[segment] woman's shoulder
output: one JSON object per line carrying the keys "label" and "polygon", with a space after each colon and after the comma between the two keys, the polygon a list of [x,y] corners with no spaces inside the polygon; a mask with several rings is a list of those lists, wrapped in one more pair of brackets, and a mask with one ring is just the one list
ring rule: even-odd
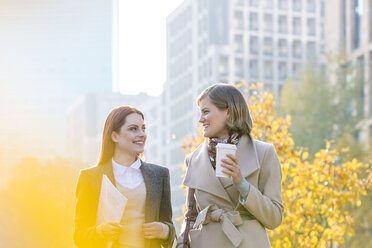
{"label": "woman's shoulder", "polygon": [[264,160],[265,162],[265,158],[276,157],[277,157],[276,152],[276,150],[274,144],[258,140],[254,140],[254,145],[256,148],[256,150],[260,163],[263,163]]}
{"label": "woman's shoulder", "polygon": [[93,166],[81,169],[79,172],[79,177],[80,179],[84,178],[88,179],[89,178],[94,178],[102,174],[101,171],[101,166],[93,165]]}
{"label": "woman's shoulder", "polygon": [[80,170],[80,174],[94,174],[94,173],[99,171],[100,170],[100,166],[96,165],[91,166],[86,168],[84,168]]}
{"label": "woman's shoulder", "polygon": [[203,143],[202,143],[198,145],[195,149],[186,156],[186,160],[188,160],[194,156],[196,155],[194,154],[198,154],[202,148]]}
{"label": "woman's shoulder", "polygon": [[271,143],[266,142],[259,140],[254,139],[254,143],[257,148],[265,149],[269,149],[275,146]]}
{"label": "woman's shoulder", "polygon": [[159,171],[165,173],[169,173],[169,169],[164,166],[151,163],[147,162],[143,162],[143,165],[144,163],[146,167],[147,166],[153,170]]}

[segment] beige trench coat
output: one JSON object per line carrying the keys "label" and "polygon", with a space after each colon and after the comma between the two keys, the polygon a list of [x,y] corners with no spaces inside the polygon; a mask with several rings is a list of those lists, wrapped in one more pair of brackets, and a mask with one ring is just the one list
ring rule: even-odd
{"label": "beige trench coat", "polygon": [[[239,193],[234,186],[231,178],[220,178],[216,177],[208,156],[207,147],[207,140],[186,158],[186,175],[183,183],[186,187],[195,189],[194,202],[194,207],[192,211],[189,237],[191,248],[208,247],[218,247],[264,248],[271,247],[265,228],[274,229],[281,224],[284,210],[281,191],[282,172],[279,160],[273,145],[255,140],[250,136],[242,136],[238,144],[236,154],[242,174],[251,185],[245,205],[239,202]],[[217,220],[211,220],[211,212],[205,213],[208,207],[215,209],[222,209],[222,218],[221,211],[217,211]],[[177,244],[182,244],[183,238],[184,224]],[[235,221],[227,215],[240,217],[240,221]],[[220,221],[228,219],[233,221]],[[240,216],[236,216],[237,211]],[[197,226],[193,225],[197,222]]]}

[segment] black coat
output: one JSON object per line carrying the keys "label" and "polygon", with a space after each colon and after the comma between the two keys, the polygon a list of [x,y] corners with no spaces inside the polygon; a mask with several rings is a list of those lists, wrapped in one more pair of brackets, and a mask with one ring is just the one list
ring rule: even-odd
{"label": "black coat", "polygon": [[[106,174],[113,184],[116,185],[113,172],[111,160],[103,165],[96,166],[81,170],[79,176],[76,191],[76,197],[77,197],[74,222],[75,222],[74,237],[74,241],[77,247],[96,248],[106,248],[107,244],[106,240],[101,238],[96,232],[96,220],[101,184],[103,175]],[[141,170],[144,180],[146,188],[145,222],[161,222],[169,225],[169,235],[167,240],[155,239],[150,240],[146,239],[145,244],[145,248],[172,247],[175,234],[175,229],[172,222],[172,212],[170,192],[170,184],[169,171],[167,168],[141,161]],[[118,242],[115,242],[112,247],[118,246]]]}

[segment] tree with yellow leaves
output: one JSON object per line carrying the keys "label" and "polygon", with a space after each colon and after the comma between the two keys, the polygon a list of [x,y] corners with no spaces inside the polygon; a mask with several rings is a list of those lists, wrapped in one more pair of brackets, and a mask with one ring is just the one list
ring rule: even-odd
{"label": "tree with yellow leaves", "polygon": [[[346,162],[340,160],[340,153],[345,152],[332,148],[332,141],[328,141],[323,149],[315,153],[314,159],[310,160],[306,149],[296,147],[289,131],[291,124],[290,116],[282,117],[278,116],[275,106],[273,95],[262,90],[263,84],[252,84],[249,89],[252,94],[247,102],[254,122],[254,127],[252,131],[254,138],[274,144],[281,162],[283,172],[282,191],[285,210],[282,224],[275,230],[269,231],[272,247],[284,248],[289,247],[314,248],[331,247],[335,244],[343,244],[346,237],[354,235],[353,224],[353,218],[347,209],[351,206],[361,206],[361,195],[365,195],[372,186],[371,165],[361,163],[356,158]],[[203,140],[200,128],[195,138],[187,138],[183,146],[187,154],[195,149]]]}

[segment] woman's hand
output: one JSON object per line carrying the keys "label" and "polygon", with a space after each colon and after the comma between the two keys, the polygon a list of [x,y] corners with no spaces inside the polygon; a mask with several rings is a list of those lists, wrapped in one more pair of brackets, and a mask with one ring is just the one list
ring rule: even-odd
{"label": "woman's hand", "polygon": [[107,222],[109,223],[99,224],[96,228],[96,230],[99,235],[104,238],[108,240],[113,241],[119,238],[122,227],[123,226],[118,223],[112,222]]}
{"label": "woman's hand", "polygon": [[233,155],[231,154],[227,154],[227,159],[222,159],[221,162],[221,167],[225,168],[221,171],[224,173],[232,177],[233,181],[234,184],[239,183],[242,177],[240,169],[237,158]]}
{"label": "woman's hand", "polygon": [[143,229],[144,237],[147,239],[156,239],[161,238],[161,235],[163,231],[163,224],[160,222],[149,222],[151,223],[147,223],[143,224]]}

